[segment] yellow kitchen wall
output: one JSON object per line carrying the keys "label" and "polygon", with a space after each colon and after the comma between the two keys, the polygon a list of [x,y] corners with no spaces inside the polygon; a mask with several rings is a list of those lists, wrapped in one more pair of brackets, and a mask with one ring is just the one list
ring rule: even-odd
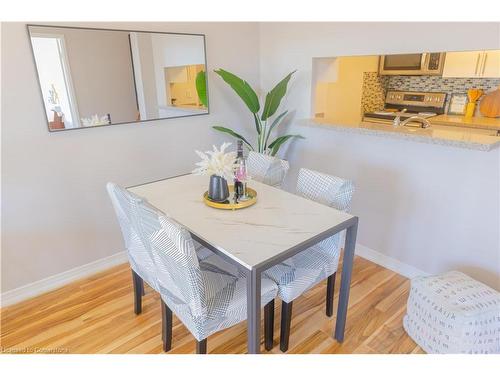
{"label": "yellow kitchen wall", "polygon": [[376,72],[378,69],[378,56],[351,56],[335,58],[334,63],[337,74],[335,82],[322,83],[318,84],[317,98],[325,97],[324,117],[336,123],[353,124],[358,124],[362,119],[361,103],[363,83],[363,72]]}

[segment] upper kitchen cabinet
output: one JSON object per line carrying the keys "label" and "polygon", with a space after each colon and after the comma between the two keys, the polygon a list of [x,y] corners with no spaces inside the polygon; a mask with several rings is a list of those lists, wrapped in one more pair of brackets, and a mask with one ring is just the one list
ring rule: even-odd
{"label": "upper kitchen cabinet", "polygon": [[443,73],[443,77],[477,77],[480,64],[481,57],[482,51],[467,51],[463,52],[447,52],[446,54],[444,68]]}
{"label": "upper kitchen cabinet", "polygon": [[496,78],[500,77],[500,50],[494,50],[490,51],[485,51],[482,74],[481,77],[492,78]]}
{"label": "upper kitchen cabinet", "polygon": [[447,52],[446,55],[443,72],[443,77],[460,77],[491,78],[496,78],[500,77],[500,50],[490,50],[486,51],[476,51],[454,52]]}

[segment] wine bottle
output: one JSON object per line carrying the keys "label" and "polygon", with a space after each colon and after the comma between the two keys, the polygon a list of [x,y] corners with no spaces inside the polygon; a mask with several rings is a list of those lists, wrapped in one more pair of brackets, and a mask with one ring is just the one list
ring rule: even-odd
{"label": "wine bottle", "polygon": [[241,171],[241,167],[246,165],[245,164],[245,163],[243,155],[243,144],[242,140],[238,140],[237,143],[237,155],[235,163],[235,167],[234,188],[234,192],[236,200],[240,198],[243,194],[243,185],[242,180],[241,182],[239,178]]}

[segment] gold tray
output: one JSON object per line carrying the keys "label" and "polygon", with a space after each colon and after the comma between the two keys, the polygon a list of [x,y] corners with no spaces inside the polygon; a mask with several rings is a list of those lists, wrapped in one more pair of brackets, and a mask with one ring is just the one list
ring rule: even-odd
{"label": "gold tray", "polygon": [[203,199],[205,204],[211,207],[219,209],[230,210],[235,210],[245,208],[251,206],[257,202],[257,192],[253,189],[247,187],[247,195],[251,198],[244,201],[239,201],[236,205],[232,200],[232,194],[234,191],[234,185],[230,185],[229,188],[230,196],[228,199],[228,203],[224,203],[218,202],[213,201],[208,198],[208,190],[203,195]]}

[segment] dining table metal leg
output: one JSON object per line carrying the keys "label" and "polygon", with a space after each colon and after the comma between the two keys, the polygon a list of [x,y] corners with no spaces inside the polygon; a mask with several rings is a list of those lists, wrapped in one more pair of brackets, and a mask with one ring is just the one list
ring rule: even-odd
{"label": "dining table metal leg", "polygon": [[344,333],[345,329],[349,295],[353,263],[358,225],[358,219],[356,216],[353,224],[347,228],[345,241],[342,272],[338,306],[335,330],[334,336],[337,341],[341,343],[344,339]]}
{"label": "dining table metal leg", "polygon": [[260,324],[261,290],[261,272],[255,269],[247,271],[247,346],[249,354],[258,354],[260,351]]}

